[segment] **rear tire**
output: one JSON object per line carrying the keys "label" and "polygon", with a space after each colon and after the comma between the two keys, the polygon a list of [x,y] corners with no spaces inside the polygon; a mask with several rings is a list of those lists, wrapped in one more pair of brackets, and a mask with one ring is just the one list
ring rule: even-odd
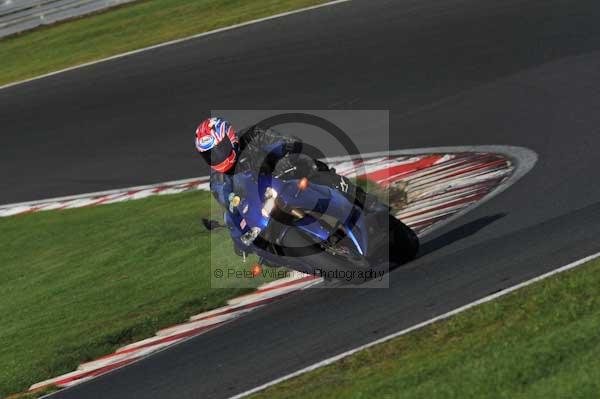
{"label": "rear tire", "polygon": [[402,222],[391,215],[390,216],[390,260],[402,264],[413,260],[417,255],[420,245],[419,238],[413,230]]}
{"label": "rear tire", "polygon": [[[403,264],[415,258],[419,248],[419,241],[418,237],[413,230],[387,212],[371,216],[368,222],[371,226],[369,229],[369,240],[370,246],[368,251],[370,263],[374,265],[381,263],[389,263],[391,267]],[[387,228],[387,233],[381,234],[377,227],[384,230]]]}

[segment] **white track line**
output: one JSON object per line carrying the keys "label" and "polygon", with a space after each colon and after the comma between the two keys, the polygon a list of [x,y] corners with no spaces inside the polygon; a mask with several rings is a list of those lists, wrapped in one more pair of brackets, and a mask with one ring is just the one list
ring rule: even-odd
{"label": "white track line", "polygon": [[595,259],[600,258],[600,252],[594,254],[544,274],[521,283],[475,301],[446,313],[392,334],[355,348],[324,360],[254,388],[231,397],[230,399],[236,399],[243,398],[277,384],[322,367],[326,366],[359,352],[422,328],[432,324],[449,318],[457,314],[480,305],[494,300],[523,288],[552,276],[575,268]]}
{"label": "white track line", "polygon": [[[126,366],[130,362],[144,358],[209,330],[204,328],[212,325],[216,326],[242,315],[250,310],[242,307],[250,303],[257,303],[251,311],[264,305],[257,302],[271,300],[299,289],[305,289],[318,283],[322,280],[304,281],[303,274],[261,286],[257,292],[229,300],[225,307],[191,317],[187,322],[161,330],[155,336],[121,348],[111,354],[81,365],[78,372],[56,377],[33,385],[30,389],[34,389],[57,381],[61,387],[71,386],[91,379],[95,376],[83,376],[68,382],[64,381],[81,374],[97,371],[103,375],[111,372],[112,370]],[[483,147],[470,147],[438,148],[460,152],[477,153],[484,149],[492,149],[496,152],[516,161],[516,169],[507,181],[515,182],[533,167],[537,156],[529,150],[517,147],[485,146]],[[206,184],[208,177],[203,177],[126,189],[105,191],[92,194],[92,203],[98,202],[107,203],[125,196],[123,192],[130,196],[146,196],[160,188],[165,192],[170,187],[190,186],[199,187]],[[430,152],[437,153],[440,151],[422,150],[406,150],[389,152],[389,156],[398,155],[411,155],[411,159],[416,160]],[[89,204],[91,194],[62,197],[61,206],[68,206],[64,201],[68,199],[78,203]],[[16,204],[21,208],[25,206],[50,207],[55,199]],[[479,203],[501,191],[503,183],[487,193]],[[369,163],[379,155],[376,154],[365,154],[361,156]],[[354,157],[337,157],[335,163],[346,161]],[[460,214],[473,207],[473,205],[461,206]],[[175,337],[190,332],[189,336]],[[300,284],[287,285],[291,282],[296,281]],[[100,371],[105,367],[111,367],[110,370]],[[202,328],[202,332],[192,332]],[[388,167],[393,162],[384,164]],[[436,225],[444,223],[438,221]]]}
{"label": "white track line", "polygon": [[57,71],[0,86],[0,90],[52,76],[77,69],[116,59],[171,45],[176,44],[194,39],[211,35],[267,21],[292,15],[304,12],[334,5],[351,1],[352,0],[336,0],[333,1],[277,14],[221,28],[182,38],[119,54],[105,58],[62,69]]}

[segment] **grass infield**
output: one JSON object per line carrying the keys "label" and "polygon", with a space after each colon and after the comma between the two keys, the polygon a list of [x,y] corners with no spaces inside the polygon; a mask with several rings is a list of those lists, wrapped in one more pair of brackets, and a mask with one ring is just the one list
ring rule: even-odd
{"label": "grass infield", "polygon": [[274,386],[251,397],[256,398],[440,398],[508,398],[600,398],[600,299],[600,261],[593,261],[577,270],[552,277],[492,302],[476,307],[445,321],[440,322],[351,356],[336,363]]}
{"label": "grass infield", "polygon": [[22,80],[65,68],[156,44],[276,14],[326,2],[321,0],[144,0],[111,9],[100,13],[39,28],[0,40],[0,85]]}
{"label": "grass infield", "polygon": [[[253,288],[210,289],[210,253],[217,254],[219,263],[235,269],[250,271],[254,258],[245,263],[234,253],[227,229],[212,231],[214,239],[210,240],[200,221],[201,216],[218,217],[219,209],[208,192],[199,191],[173,195],[168,195],[90,208],[43,212],[0,219],[0,291],[2,295],[0,302],[0,397],[25,390],[32,384],[74,370],[80,362],[94,359],[111,352],[124,344],[153,335],[158,329],[184,321],[193,314],[224,305],[229,298],[248,292]],[[259,277],[243,283],[257,286],[269,278]],[[210,208],[216,213],[208,216]]]}

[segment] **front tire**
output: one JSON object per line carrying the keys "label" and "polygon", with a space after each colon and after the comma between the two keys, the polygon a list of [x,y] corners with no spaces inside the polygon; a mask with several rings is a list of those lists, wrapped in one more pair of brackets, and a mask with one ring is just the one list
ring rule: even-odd
{"label": "front tire", "polygon": [[[368,260],[364,257],[351,254],[336,253],[329,248],[325,247],[324,243],[318,242],[298,229],[290,228],[285,234],[282,240],[284,256],[290,258],[290,262],[286,263],[291,265],[299,261],[304,264],[310,265],[313,274],[317,276],[330,277],[341,280],[349,282],[363,282],[368,280],[364,276],[373,273],[373,277],[377,276],[377,271],[369,266]],[[354,276],[350,279],[348,276]]]}

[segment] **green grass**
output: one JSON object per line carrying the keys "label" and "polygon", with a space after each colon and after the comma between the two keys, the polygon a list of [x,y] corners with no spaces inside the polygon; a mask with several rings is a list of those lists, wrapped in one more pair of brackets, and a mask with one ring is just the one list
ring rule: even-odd
{"label": "green grass", "polygon": [[600,261],[595,261],[578,270],[556,276],[505,297],[470,310],[452,318],[362,352],[331,365],[275,386],[254,396],[254,398],[444,398],[511,398],[600,398]]}
{"label": "green grass", "polygon": [[0,40],[0,85],[16,81],[155,44],[274,14],[326,2],[322,0],[144,0],[83,18],[64,22]]}
{"label": "green grass", "polygon": [[[121,345],[152,335],[160,328],[183,321],[193,314],[225,304],[228,298],[247,292],[252,288],[238,288],[240,281],[226,280],[221,284],[234,288],[210,289],[210,254],[215,255],[214,261],[232,268],[250,270],[253,259],[244,264],[233,252],[228,232],[223,229],[213,232],[210,240],[199,219],[211,209],[218,213],[218,207],[207,192],[191,192],[184,194],[161,196],[116,204],[63,211],[51,211],[0,219],[0,318],[0,397],[27,389],[30,384],[74,370],[80,362],[93,359],[111,352]],[[249,282],[254,287],[263,282],[261,277]]]}

